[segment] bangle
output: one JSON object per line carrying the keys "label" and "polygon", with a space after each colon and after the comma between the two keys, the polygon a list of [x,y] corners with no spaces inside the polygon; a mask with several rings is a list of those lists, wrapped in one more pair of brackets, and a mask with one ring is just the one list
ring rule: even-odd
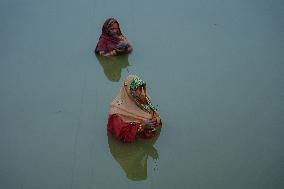
{"label": "bangle", "polygon": [[140,133],[144,130],[143,129],[142,124],[139,124],[137,132]]}

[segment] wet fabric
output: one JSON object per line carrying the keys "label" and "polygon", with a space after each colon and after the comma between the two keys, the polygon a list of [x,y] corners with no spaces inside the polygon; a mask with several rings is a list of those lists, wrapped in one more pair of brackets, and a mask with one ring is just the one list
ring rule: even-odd
{"label": "wet fabric", "polygon": [[108,128],[107,126],[108,133],[113,134],[116,138],[125,143],[130,143],[134,142],[137,138],[138,136],[142,138],[151,138],[156,135],[156,130],[145,130],[141,132],[139,132],[140,123],[138,122],[127,122],[123,121],[122,117],[116,114],[112,114],[114,115],[110,115],[108,119]]}
{"label": "wet fabric", "polygon": [[[118,50],[119,54],[124,54],[129,52],[128,48],[132,46],[128,43],[126,36],[125,38],[123,35],[120,29],[119,24],[116,19],[112,18],[108,18],[103,25],[102,30],[102,32],[96,47],[95,49],[95,53],[99,54],[99,52],[109,53],[114,50]],[[119,28],[119,35],[117,36],[112,35],[111,31],[111,27],[113,23],[117,23],[117,24]]]}
{"label": "wet fabric", "polygon": [[[155,115],[155,116],[159,125],[160,121],[158,112],[154,108],[149,111],[145,109],[142,105],[139,106],[133,95],[131,95],[133,88],[133,82],[140,78],[134,75],[129,75],[124,81],[116,98],[112,102],[110,106],[108,124],[108,132],[114,135],[123,142],[129,143],[134,141],[138,136],[144,138],[150,138],[155,136],[156,131],[152,128],[140,130],[141,128],[141,124],[150,119]],[[149,103],[151,103],[150,98],[146,91],[146,95],[149,100]],[[142,84],[144,83],[140,82]]]}
{"label": "wet fabric", "polygon": [[[112,115],[112,114],[116,114],[122,117],[123,121],[130,122],[142,122],[152,118],[154,113],[158,115],[158,112],[153,110],[147,111],[143,108],[142,109],[142,105],[138,106],[137,103],[136,99],[132,96],[132,92],[131,87],[134,81],[139,78],[138,76],[134,75],[128,75],[122,84],[119,92],[115,99],[112,102],[110,106],[109,114]],[[151,99],[147,91],[146,90],[146,95],[148,99],[151,104]]]}

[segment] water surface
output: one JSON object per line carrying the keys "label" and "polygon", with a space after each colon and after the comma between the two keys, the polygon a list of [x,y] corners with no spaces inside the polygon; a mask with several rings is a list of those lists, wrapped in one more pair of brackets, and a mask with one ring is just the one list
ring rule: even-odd
{"label": "water surface", "polygon": [[[284,185],[284,153],[283,149],[284,137],[284,53],[284,3],[279,0],[270,1],[258,0],[215,0],[141,1],[85,0],[81,1],[53,0],[48,1],[38,0],[0,0],[0,182],[0,189],[67,189],[151,188],[155,189],[190,188],[282,189]],[[128,148],[108,138],[106,131],[107,114],[109,104],[118,92],[121,81],[129,74],[137,74],[147,82],[148,90],[163,119],[163,127],[159,136],[153,143],[139,141]],[[134,47],[133,54],[111,60],[101,60],[93,54],[104,20],[113,16],[120,22],[121,29]],[[130,160],[123,158],[128,152],[138,159],[131,169]]]}

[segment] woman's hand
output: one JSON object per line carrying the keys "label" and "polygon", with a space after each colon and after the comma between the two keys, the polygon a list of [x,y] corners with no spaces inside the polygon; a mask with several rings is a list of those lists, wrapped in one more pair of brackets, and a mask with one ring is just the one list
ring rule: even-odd
{"label": "woman's hand", "polygon": [[116,50],[112,50],[110,53],[110,55],[116,55],[117,54]]}
{"label": "woman's hand", "polygon": [[116,50],[113,50],[108,53],[103,54],[103,56],[112,56],[117,54]]}
{"label": "woman's hand", "polygon": [[157,125],[157,120],[152,118],[152,119],[145,120],[143,124],[142,124],[146,129],[148,125],[148,127],[152,127],[156,125]]}
{"label": "woman's hand", "polygon": [[99,51],[99,55],[103,55],[101,56],[105,55],[105,52],[104,51]]}
{"label": "woman's hand", "polygon": [[131,52],[133,49],[130,45],[127,49],[128,52]]}
{"label": "woman's hand", "polygon": [[151,127],[151,128],[156,126],[160,124],[160,119],[158,117],[154,116],[150,119],[147,120],[146,119],[142,125],[146,127]]}

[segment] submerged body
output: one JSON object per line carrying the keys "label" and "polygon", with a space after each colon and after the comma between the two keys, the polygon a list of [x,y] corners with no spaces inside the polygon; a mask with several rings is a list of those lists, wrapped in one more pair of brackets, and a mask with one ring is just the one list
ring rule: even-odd
{"label": "submerged body", "polygon": [[123,142],[128,143],[135,141],[136,137],[146,138],[150,138],[156,135],[156,128],[161,125],[161,120],[158,113],[152,104],[149,96],[146,91],[146,83],[136,76],[130,74],[125,80],[116,98],[112,102],[110,106],[109,116],[108,121],[108,132],[116,136],[116,138]]}
{"label": "submerged body", "polygon": [[95,51],[95,53],[105,56],[110,56],[129,53],[132,51],[132,47],[129,43],[127,39],[122,33],[120,29],[119,24],[116,19],[112,18],[108,18],[105,22],[102,28],[102,33],[97,44]]}

